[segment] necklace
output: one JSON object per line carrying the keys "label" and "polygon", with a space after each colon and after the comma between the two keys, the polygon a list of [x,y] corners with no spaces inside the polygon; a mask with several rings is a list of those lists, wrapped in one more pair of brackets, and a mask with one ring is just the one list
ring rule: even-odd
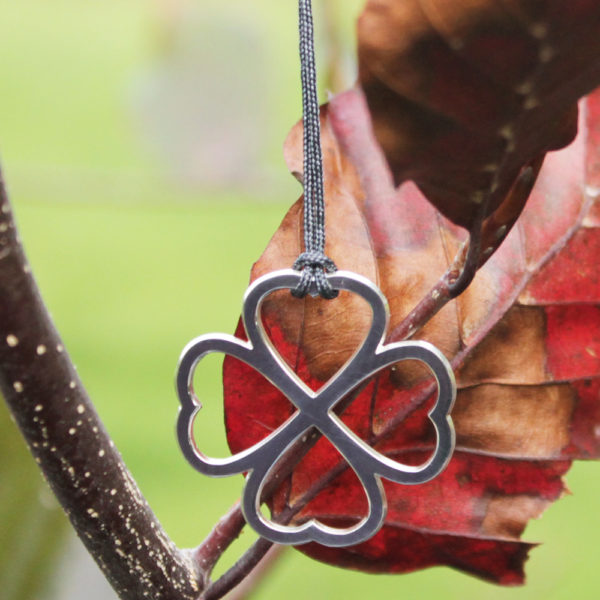
{"label": "necklace", "polygon": [[[176,386],[181,406],[177,423],[177,436],[183,454],[195,469],[206,475],[219,477],[248,472],[241,501],[242,511],[247,522],[260,535],[273,542],[293,545],[315,542],[334,547],[354,545],[371,538],[382,527],[386,513],[386,500],[381,478],[402,484],[420,484],[435,478],[445,467],[453,454],[455,439],[450,413],[456,394],[454,376],[448,361],[438,349],[425,341],[408,341],[384,344],[389,317],[387,301],[381,291],[368,279],[350,271],[338,271],[332,260],[325,255],[325,219],[319,109],[317,96],[311,0],[299,0],[299,18],[304,137],[304,249],[291,269],[275,271],[255,280],[246,291],[243,302],[242,317],[248,341],[226,334],[207,334],[194,339],[182,350],[176,377]],[[308,294],[334,301],[341,289],[359,295],[368,303],[372,312],[371,328],[363,343],[338,373],[316,392],[310,389],[281,358],[266,334],[260,316],[262,302],[271,292],[288,288],[295,297],[302,298]],[[202,406],[191,388],[196,365],[203,357],[212,352],[224,353],[243,361],[263,375],[289,399],[297,410],[289,419],[267,437],[250,448],[229,458],[219,459],[207,457],[197,448],[193,435],[193,420]],[[423,362],[435,377],[438,389],[437,401],[428,415],[436,430],[436,448],[431,457],[419,466],[406,465],[390,459],[372,448],[349,429],[333,411],[342,399],[375,373],[400,361],[409,359]],[[282,525],[266,518],[260,510],[263,487],[279,458],[311,428],[315,428],[333,444],[358,476],[368,499],[368,514],[357,524],[348,528],[333,528],[314,520],[298,525]]]}

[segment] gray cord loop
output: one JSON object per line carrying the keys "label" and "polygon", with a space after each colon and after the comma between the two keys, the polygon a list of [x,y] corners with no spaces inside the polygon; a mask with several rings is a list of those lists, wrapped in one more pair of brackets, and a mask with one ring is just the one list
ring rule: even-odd
{"label": "gray cord loop", "polygon": [[304,185],[303,221],[305,251],[300,255],[294,264],[294,270],[302,270],[302,278],[297,287],[292,290],[292,294],[296,297],[302,298],[308,293],[331,299],[338,295],[326,278],[325,273],[333,273],[338,269],[332,260],[324,254],[325,242],[325,215],[322,153],[320,135],[320,111],[317,93],[313,24],[311,0],[299,0],[299,16],[300,50],[303,114]]}
{"label": "gray cord loop", "polygon": [[[293,265],[294,270],[302,271],[302,277],[300,282],[292,291],[292,295],[299,298],[303,297],[308,293],[315,296],[320,295],[326,299],[332,299],[338,296],[337,290],[334,290],[324,274],[337,272],[337,268],[334,262],[322,252],[314,251],[301,253]],[[314,281],[315,289],[311,290],[311,286]]]}

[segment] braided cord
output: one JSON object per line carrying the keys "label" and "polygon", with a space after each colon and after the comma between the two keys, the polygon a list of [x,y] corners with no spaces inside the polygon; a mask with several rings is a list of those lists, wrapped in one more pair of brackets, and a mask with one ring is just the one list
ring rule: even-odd
{"label": "braided cord", "polygon": [[303,109],[304,200],[303,207],[304,211],[303,220],[305,250],[294,263],[294,269],[302,271],[302,279],[296,288],[292,290],[292,295],[302,298],[308,293],[328,299],[335,298],[338,294],[331,286],[325,274],[337,271],[333,261],[324,254],[325,242],[325,215],[323,173],[323,161],[320,134],[320,111],[317,93],[317,84],[314,45],[314,31],[311,0],[299,0],[299,22],[301,74]]}

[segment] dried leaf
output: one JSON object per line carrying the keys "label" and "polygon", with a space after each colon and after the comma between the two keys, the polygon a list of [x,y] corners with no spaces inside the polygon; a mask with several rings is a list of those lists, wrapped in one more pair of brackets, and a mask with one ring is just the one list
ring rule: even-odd
{"label": "dried leaf", "polygon": [[596,0],[455,0],[369,0],[358,24],[360,78],[374,122],[374,130],[388,160],[397,183],[412,179],[435,206],[454,222],[469,228],[483,209],[485,218],[502,205],[523,169],[541,158],[549,150],[561,148],[573,138],[577,121],[576,101],[600,84],[600,6]]}
{"label": "dried leaf", "polygon": [[[529,519],[536,516],[565,491],[562,479],[573,459],[600,456],[600,286],[595,272],[600,241],[600,162],[595,151],[600,140],[600,97],[599,93],[582,106],[580,134],[570,147],[548,156],[526,209],[502,246],[482,268],[467,291],[436,314],[414,337],[432,342],[448,356],[457,374],[459,392],[453,416],[457,431],[458,448],[447,470],[431,483],[411,487],[384,482],[390,509],[383,529],[369,541],[355,547],[332,549],[310,543],[298,549],[328,563],[374,572],[405,572],[433,565],[448,565],[501,584],[522,583],[524,562],[531,545],[519,539]],[[326,179],[327,251],[342,268],[356,271],[375,281],[386,295],[391,307],[391,340],[404,319],[440,277],[464,240],[464,231],[440,215],[411,182],[397,188],[373,136],[365,101],[359,90],[335,97],[322,114]],[[343,365],[365,334],[371,316],[361,301],[345,293],[338,300],[296,299],[281,291],[265,300],[262,319],[279,353],[309,385],[317,389]],[[342,416],[347,425],[381,452],[407,463],[422,462],[433,448],[434,435],[426,415],[432,392],[426,375],[418,366],[401,364],[381,373],[363,388]],[[368,510],[361,486],[330,443],[321,438],[271,496],[270,505],[275,517],[287,507],[297,507],[296,521],[314,518],[343,527],[359,520]],[[227,436],[233,452],[243,450],[267,435],[290,415],[292,406],[277,390],[246,365],[227,357],[224,368]],[[294,205],[253,270],[252,277],[291,265],[300,250],[301,204]],[[287,142],[286,155],[291,171],[301,172],[298,127]]]}

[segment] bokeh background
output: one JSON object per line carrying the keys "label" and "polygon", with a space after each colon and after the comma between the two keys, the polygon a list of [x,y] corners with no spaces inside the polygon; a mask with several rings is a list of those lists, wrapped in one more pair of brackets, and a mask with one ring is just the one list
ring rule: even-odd
{"label": "bokeh background", "polygon": [[[42,292],[96,406],[149,502],[174,540],[182,547],[196,546],[239,495],[242,478],[211,480],[198,475],[183,461],[174,439],[174,423],[177,406],[172,384],[178,354],[190,338],[204,332],[234,330],[250,268],[301,188],[286,170],[281,154],[283,139],[300,114],[295,0],[52,0],[0,0],[0,157],[23,240]],[[413,598],[549,600],[597,598],[600,592],[599,464],[576,465],[567,479],[575,495],[564,498],[528,528],[525,538],[546,542],[531,554],[528,586],[505,590],[441,567],[403,576],[370,576],[321,565],[292,550],[284,551],[251,598]],[[87,600],[115,600],[70,530],[22,444],[4,408],[0,407],[0,596],[8,600],[71,600],[85,594]],[[353,24],[363,0],[316,0],[322,97],[353,81]],[[226,453],[224,434],[216,425],[222,418],[218,360],[209,360],[201,366],[206,404],[197,427],[208,451]],[[255,538],[246,531],[217,569],[221,573]]]}

